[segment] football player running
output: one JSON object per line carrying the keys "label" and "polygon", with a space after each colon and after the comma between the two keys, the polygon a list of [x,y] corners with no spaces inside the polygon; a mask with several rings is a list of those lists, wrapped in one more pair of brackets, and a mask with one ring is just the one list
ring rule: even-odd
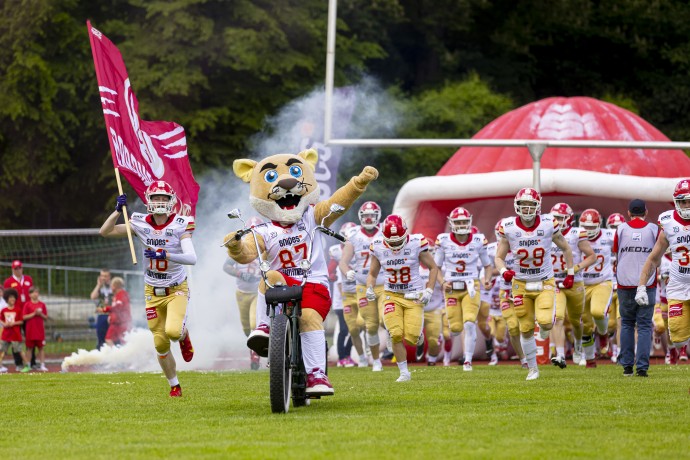
{"label": "football player running", "polygon": [[586,367],[591,368],[596,367],[595,352],[595,341],[594,327],[600,335],[606,335],[608,330],[609,313],[613,291],[612,282],[613,275],[612,260],[614,234],[613,230],[601,228],[601,216],[596,209],[586,209],[580,216],[579,223],[587,235],[588,240],[595,255],[595,263],[585,268],[583,272],[583,276],[585,287],[585,309],[582,316],[583,330],[582,340],[585,353]]}
{"label": "football player running", "polygon": [[647,305],[648,300],[645,294],[646,276],[651,277],[659,266],[665,252],[670,249],[672,259],[666,289],[666,293],[668,304],[668,327],[670,335],[671,345],[678,351],[687,345],[690,340],[690,179],[683,179],[676,185],[673,195],[675,209],[664,212],[659,216],[658,223],[661,228],[655,245],[647,259],[643,267],[635,298],[636,302],[640,305]]}
{"label": "football player running", "polygon": [[[489,365],[495,365],[499,362],[496,350],[503,351],[507,349],[505,342],[506,324],[501,312],[500,305],[500,287],[496,278],[498,271],[493,267],[496,250],[500,236],[497,231],[497,226],[494,230],[497,241],[487,244],[487,255],[491,264],[490,273],[487,278],[486,273],[479,277],[483,279],[490,278],[489,283],[482,283],[480,294],[480,307],[478,325],[482,333],[486,339],[486,352],[490,359]],[[487,320],[482,322],[483,312],[486,309]],[[488,330],[484,330],[484,325]]]}
{"label": "football player running", "polygon": [[[565,289],[573,288],[574,274],[572,250],[560,231],[560,225],[551,214],[540,215],[541,196],[534,188],[523,188],[516,195],[513,202],[517,216],[504,218],[499,231],[502,237],[498,246],[495,260],[496,266],[504,280],[512,283],[513,308],[519,322],[521,344],[528,363],[529,370],[526,380],[534,380],[540,376],[536,361],[537,347],[534,335],[535,321],[539,324],[539,334],[544,339],[548,338],[554,321],[556,289],[552,265],[551,251],[552,241],[562,250],[566,263],[567,274],[562,283]],[[509,251],[515,256],[514,270],[506,268],[505,259]]]}
{"label": "football player running", "polygon": [[365,323],[368,343],[373,359],[372,371],[383,371],[380,355],[380,348],[379,329],[383,312],[383,293],[385,276],[384,272],[379,273],[374,286],[376,298],[370,301],[366,294],[366,285],[371,263],[370,247],[373,241],[382,235],[378,226],[381,218],[381,208],[375,202],[369,201],[361,205],[358,214],[361,224],[358,231],[353,233],[343,247],[342,255],[339,266],[347,281],[356,281],[356,287],[357,303],[352,310],[351,315],[360,314]]}
{"label": "football player running", "polygon": [[[176,371],[176,364],[173,356],[170,352],[170,341],[179,341],[183,359],[188,362],[192,360],[194,352],[186,325],[189,294],[185,265],[195,265],[197,258],[191,238],[195,225],[194,218],[190,216],[177,215],[174,211],[178,199],[171,186],[163,181],[155,181],[148,186],[145,193],[147,214],[132,213],[130,221],[132,230],[144,247],[144,255],[147,260],[144,272],[147,325],[152,332],[159,363],[171,387],[170,397],[180,397],[182,392]],[[99,231],[103,237],[127,237],[126,225],[116,223],[126,203],[126,194],[117,197],[115,211],[106,220]]]}
{"label": "football player running", "polygon": [[[412,346],[416,345],[422,333],[423,319],[423,307],[428,304],[432,297],[439,270],[429,250],[429,244],[422,234],[409,234],[404,220],[399,215],[390,215],[384,220],[381,238],[374,239],[370,248],[371,260],[366,285],[366,296],[373,302],[377,297],[375,287],[380,271],[386,274],[384,292],[379,296],[384,298],[384,323],[390,334],[394,353],[400,374],[397,382],[409,381],[412,377],[407,367],[407,353],[403,340]],[[429,279],[424,288],[420,274],[420,262],[429,269]]]}
{"label": "football player running", "polygon": [[[620,323],[620,316],[618,310],[617,277],[615,276],[617,266],[616,253],[612,253],[612,262],[614,275],[612,279],[613,293],[609,317],[609,322],[608,327],[610,340],[612,344],[611,349],[612,347],[611,362],[616,363],[618,359],[619,349]],[[612,230],[615,234],[617,227],[621,224],[625,222],[625,217],[619,213],[612,213],[607,219],[607,228]]]}
{"label": "football player running", "polygon": [[[585,290],[582,270],[595,262],[596,258],[588,241],[586,232],[580,228],[572,226],[573,220],[573,212],[569,204],[560,202],[552,207],[551,213],[560,226],[560,231],[572,250],[575,273],[574,285],[569,289],[559,286],[556,296],[556,318],[551,334],[551,338],[556,348],[556,355],[551,358],[551,362],[562,369],[566,367],[565,352],[565,335],[564,320],[567,309],[567,316],[571,323],[574,342],[573,363],[585,365],[582,344],[582,327],[581,320],[584,309],[585,297]],[[567,275],[565,258],[560,248],[553,243],[552,248],[552,261],[555,278],[560,285]]]}
{"label": "football player running", "polygon": [[434,260],[443,273],[439,275],[439,281],[444,289],[445,302],[451,334],[458,335],[465,329],[463,371],[472,371],[472,359],[476,343],[477,333],[477,318],[480,305],[480,281],[479,262],[484,267],[485,273],[484,283],[489,284],[492,271],[491,262],[487,255],[487,241],[482,233],[472,233],[472,215],[468,210],[462,207],[458,207],[451,212],[448,218],[451,232],[438,235],[436,243],[437,248]]}
{"label": "football player running", "polygon": [[[261,278],[258,258],[248,264],[240,264],[229,257],[223,265],[223,270],[228,274],[236,278],[236,285],[235,296],[238,308],[243,331],[247,337],[256,327],[256,307],[257,303],[258,289]],[[252,370],[258,370],[260,367],[260,358],[258,354],[250,349],[250,365]],[[261,224],[261,220],[256,217],[252,217],[246,222],[249,227]]]}

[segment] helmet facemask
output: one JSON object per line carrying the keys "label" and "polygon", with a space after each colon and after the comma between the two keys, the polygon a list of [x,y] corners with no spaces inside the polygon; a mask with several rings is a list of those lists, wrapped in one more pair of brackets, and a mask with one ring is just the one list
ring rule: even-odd
{"label": "helmet facemask", "polygon": [[540,201],[521,199],[515,201],[514,205],[516,214],[526,220],[530,221],[534,219],[540,211]]}
{"label": "helmet facemask", "polygon": [[690,219],[690,195],[681,195],[677,196],[674,196],[674,202],[675,208],[680,217],[684,219]]}
{"label": "helmet facemask", "polygon": [[[155,193],[147,196],[147,212],[151,214],[168,215],[172,214],[174,206],[176,201],[174,195],[172,195],[161,193]],[[164,197],[168,199],[160,199]]]}
{"label": "helmet facemask", "polygon": [[469,234],[472,232],[472,218],[462,218],[452,219],[449,217],[448,221],[449,221],[451,232],[455,234],[462,234],[460,235]]}

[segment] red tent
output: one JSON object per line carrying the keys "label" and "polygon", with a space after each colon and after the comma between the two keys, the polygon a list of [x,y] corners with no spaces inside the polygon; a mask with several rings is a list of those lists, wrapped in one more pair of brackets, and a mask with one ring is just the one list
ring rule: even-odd
{"label": "red tent", "polygon": [[[557,201],[567,201],[577,213],[589,207],[597,208],[605,217],[614,212],[626,214],[628,202],[635,197],[647,200],[650,220],[671,206],[671,193],[678,179],[690,176],[690,159],[680,150],[660,150],[593,148],[547,148],[542,158],[541,189],[543,195],[542,212],[548,212]],[[463,147],[443,166],[436,176],[417,178],[404,185],[397,196],[393,211],[404,216],[414,231],[432,238],[446,229],[446,217],[455,206],[464,205],[474,214],[474,223],[491,239],[493,227],[499,218],[514,214],[513,197],[521,187],[532,186],[532,159],[526,147]],[[612,104],[586,97],[564,98],[559,97],[541,100],[516,109],[498,118],[483,128],[473,139],[593,140],[646,141],[668,141],[667,137],[639,116]]]}

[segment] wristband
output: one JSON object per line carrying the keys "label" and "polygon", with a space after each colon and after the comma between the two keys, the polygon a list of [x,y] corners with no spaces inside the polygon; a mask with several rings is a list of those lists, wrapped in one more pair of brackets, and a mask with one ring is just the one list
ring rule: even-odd
{"label": "wristband", "polygon": [[502,274],[504,273],[508,270],[507,269],[506,267],[502,267],[499,271],[500,275],[504,275]]}
{"label": "wristband", "polygon": [[567,274],[573,276],[574,276],[575,272],[574,268],[570,268],[567,270]]}

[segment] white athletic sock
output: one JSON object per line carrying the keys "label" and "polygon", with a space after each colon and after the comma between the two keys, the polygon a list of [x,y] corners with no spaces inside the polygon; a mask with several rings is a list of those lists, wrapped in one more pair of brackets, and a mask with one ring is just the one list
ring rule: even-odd
{"label": "white athletic sock", "polygon": [[561,347],[557,346],[556,349],[556,353],[557,357],[564,357],[565,355],[564,347]]}
{"label": "white athletic sock", "polygon": [[174,357],[169,351],[166,355],[158,355],[158,360],[159,364],[165,375],[169,380],[176,378],[176,365]]}
{"label": "white athletic sock", "polygon": [[437,356],[428,355],[427,353],[427,361],[430,363],[435,363],[437,359]]}
{"label": "white athletic sock", "polygon": [[585,360],[593,360],[595,357],[595,341],[594,334],[586,339],[583,336],[583,346],[585,354]]}
{"label": "white athletic sock", "polygon": [[614,356],[618,356],[619,352],[618,345],[614,344],[612,346],[612,352]]}
{"label": "white athletic sock", "polygon": [[581,350],[582,348],[582,341],[581,337],[580,339],[575,338],[574,341],[574,348],[577,350]]}
{"label": "white athletic sock", "polygon": [[600,319],[593,319],[597,329],[597,332],[602,335],[606,335],[608,328],[608,317],[607,315]]}
{"label": "white athletic sock", "polygon": [[401,375],[408,372],[407,361],[405,360],[406,361],[398,362],[397,364]]}
{"label": "white athletic sock", "polygon": [[528,339],[521,335],[520,338],[520,342],[527,361],[528,367],[531,369],[537,367],[536,357],[537,353],[537,347],[535,337],[531,335]]}
{"label": "white athletic sock", "polygon": [[325,331],[321,330],[313,331],[300,333],[305,368],[307,373],[311,373],[315,368],[324,373],[326,362],[326,352],[325,348],[326,344],[325,339]]}
{"label": "white athletic sock", "polygon": [[476,323],[467,321],[464,324],[465,335],[464,340],[464,352],[465,362],[471,363],[475,348],[477,335],[476,328]]}
{"label": "white athletic sock", "polygon": [[173,377],[175,378],[169,379],[168,380],[168,381],[171,387],[174,386],[179,385],[179,381],[177,376]]}
{"label": "white athletic sock", "polygon": [[260,325],[270,325],[270,319],[266,312],[266,308],[267,308],[265,299],[265,295],[258,291],[256,309],[256,322],[257,326]]}

